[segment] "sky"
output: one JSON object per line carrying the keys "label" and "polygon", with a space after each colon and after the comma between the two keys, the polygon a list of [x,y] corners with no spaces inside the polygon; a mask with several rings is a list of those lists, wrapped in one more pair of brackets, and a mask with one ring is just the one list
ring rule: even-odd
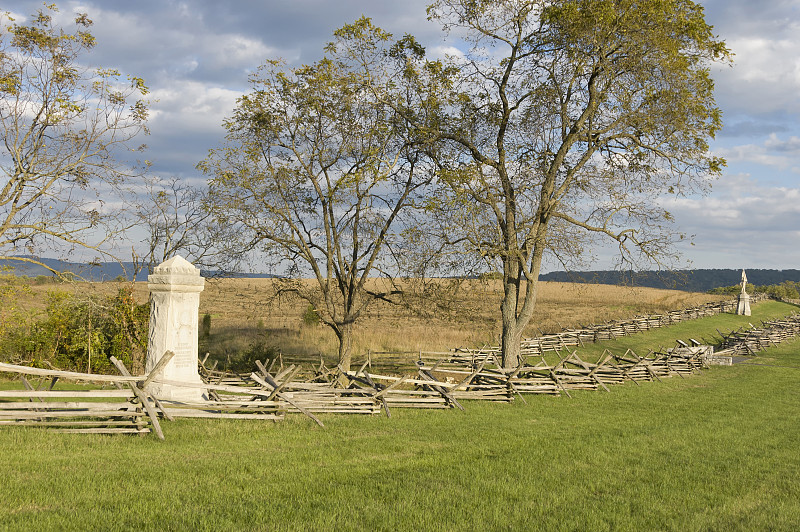
{"label": "sky", "polygon": [[[203,178],[194,166],[224,139],[223,120],[233,112],[237,98],[248,92],[248,76],[267,59],[282,58],[293,66],[318,60],[333,31],[363,15],[370,16],[375,24],[398,36],[411,33],[436,56],[448,48],[437,25],[426,20],[426,0],[233,0],[226,2],[207,0],[96,0],[58,2],[60,20],[70,22],[76,12],[88,12],[98,43],[89,60],[97,65],[118,67],[123,73],[143,77],[151,90],[151,114],[147,156],[155,173],[194,181]],[[800,0],[709,0],[703,2],[707,21],[735,55],[733,66],[713,65],[717,102],[723,113],[724,126],[712,143],[713,154],[727,158],[728,165],[707,196],[658,199],[675,217],[678,230],[694,238],[679,249],[691,268],[745,268],[800,269],[800,5]],[[42,6],[41,1],[6,0],[0,8],[22,20]],[[612,265],[601,260],[591,269],[604,269]]]}

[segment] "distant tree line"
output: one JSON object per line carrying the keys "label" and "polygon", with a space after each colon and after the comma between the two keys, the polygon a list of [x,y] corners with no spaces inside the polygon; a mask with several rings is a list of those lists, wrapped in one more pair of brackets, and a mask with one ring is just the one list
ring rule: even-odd
{"label": "distant tree line", "polygon": [[[734,293],[740,292],[741,269],[696,269],[694,270],[660,271],[613,271],[553,272],[542,274],[541,279],[545,281],[608,284],[638,286],[667,289],[674,289],[698,292],[706,292],[716,289],[725,290],[733,286],[738,287]],[[765,286],[780,285],[787,282],[794,283],[800,282],[800,270],[792,269],[781,270],[769,269],[746,269],[749,294],[751,285]],[[729,293],[724,291],[715,293]]]}

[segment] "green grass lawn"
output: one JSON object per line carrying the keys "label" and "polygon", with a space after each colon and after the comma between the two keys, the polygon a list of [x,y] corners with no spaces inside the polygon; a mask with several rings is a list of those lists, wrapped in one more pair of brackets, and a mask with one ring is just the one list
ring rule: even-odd
{"label": "green grass lawn", "polygon": [[[324,416],[325,430],[299,414],[279,423],[202,420],[183,420],[162,423],[167,439],[58,434],[14,428],[0,430],[1,529],[322,530],[799,530],[800,518],[800,340],[764,352],[749,365],[716,367],[687,378],[612,387],[610,392],[572,392],[573,397],[527,396],[527,404],[465,403],[466,411],[393,411],[391,417]],[[770,302],[754,307],[753,323],[772,307]],[[667,346],[683,336],[672,329]]]}

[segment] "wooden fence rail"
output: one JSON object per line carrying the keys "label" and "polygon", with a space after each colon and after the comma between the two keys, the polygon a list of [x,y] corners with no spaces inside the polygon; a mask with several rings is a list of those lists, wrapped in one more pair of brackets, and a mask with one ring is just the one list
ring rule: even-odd
{"label": "wooden fence rail", "polygon": [[[455,353],[434,361],[419,360],[415,373],[399,376],[374,373],[368,359],[358,370],[346,371],[341,368],[331,371],[324,367],[324,361],[305,379],[296,379],[300,368],[296,365],[272,367],[271,371],[258,361],[258,371],[249,376],[241,375],[225,377],[234,385],[207,384],[211,387],[238,390],[242,393],[260,393],[286,402],[286,412],[302,412],[321,424],[314,414],[325,413],[376,414],[383,411],[388,417],[394,408],[464,408],[462,400],[514,401],[528,394],[569,395],[573,390],[599,390],[610,391],[610,387],[628,381],[637,382],[659,380],[675,376],[685,377],[707,366],[704,358],[711,349],[704,346],[685,347],[680,343],[675,348],[640,356],[630,350],[618,355],[606,350],[596,362],[584,361],[576,351],[559,351],[558,363],[548,362],[542,355],[536,363],[528,363],[512,370],[503,369],[494,353]],[[219,380],[219,375],[204,370],[200,373]],[[229,395],[221,394],[218,399],[224,403],[231,400]]]}
{"label": "wooden fence rail", "polygon": [[[718,303],[710,303],[696,307],[672,311],[662,314],[658,314],[638,316],[628,320],[615,320],[603,324],[583,326],[576,329],[567,329],[559,333],[523,339],[521,353],[526,356],[535,356],[550,352],[554,352],[566,349],[581,347],[586,343],[591,343],[606,340],[611,340],[686,321],[737,310],[735,300]],[[751,301],[754,302],[767,298],[761,294],[752,296]],[[492,346],[491,350],[496,353],[500,352],[500,346]]]}
{"label": "wooden fence rail", "polygon": [[[255,375],[225,373],[201,364],[200,373],[207,382],[245,387],[261,385],[265,392],[279,390],[283,399],[293,401],[287,408],[288,412],[374,414],[382,411],[389,415],[393,408],[463,408],[462,400],[514,401],[528,394],[569,395],[572,390],[609,390],[612,386],[629,382],[656,381],[675,376],[683,378],[708,366],[713,349],[693,340],[692,347],[679,340],[675,348],[639,355],[631,350],[621,354],[606,350],[596,362],[583,361],[575,348],[589,342],[632,334],[688,320],[734,310],[736,302],[725,302],[582,328],[529,340],[524,351],[525,364],[512,370],[502,369],[498,348],[460,349],[447,352],[419,352],[415,372],[401,376],[373,373],[371,353],[361,368],[355,371],[326,367],[324,360],[309,373],[307,379],[285,378],[288,372],[294,377],[300,371],[297,365],[284,366],[282,357],[277,358],[267,367],[258,362],[260,379],[255,383]],[[786,327],[778,333],[773,326],[765,337],[774,343],[780,334],[787,335]],[[765,344],[764,336],[749,330],[748,339]],[[544,354],[557,354],[558,363],[549,362]],[[389,353],[407,362],[408,354]],[[794,323],[792,318],[775,323]],[[274,372],[274,378],[265,381]]]}
{"label": "wooden fence rail", "polygon": [[[672,377],[684,378],[707,367],[715,351],[693,340],[691,346],[678,340],[675,347],[640,355],[629,349],[622,354],[605,350],[595,362],[582,359],[574,347],[590,337],[595,341],[602,326],[614,336],[661,326],[667,320],[693,319],[714,311],[708,306],[664,315],[644,317],[537,339],[536,348],[526,351],[523,365],[512,369],[503,368],[496,349],[460,350],[419,357],[413,372],[402,375],[386,375],[374,371],[369,357],[357,371],[326,367],[324,361],[304,373],[298,364],[285,365],[279,356],[268,365],[256,361],[256,370],[250,373],[226,373],[205,365],[206,358],[198,364],[203,383],[190,384],[159,379],[159,372],[173,354],[168,351],[150,375],[132,376],[118,360],[111,359],[122,375],[95,375],[0,364],[0,371],[19,374],[26,390],[0,390],[0,425],[42,426],[60,431],[145,434],[152,431],[163,439],[158,417],[213,417],[280,421],[289,412],[301,413],[323,427],[317,413],[383,414],[389,416],[394,408],[464,409],[463,400],[504,401],[525,400],[526,394],[569,395],[574,390],[606,391],[627,382],[658,381]],[[800,335],[800,314],[721,334],[723,353],[755,355],[761,349]],[[190,402],[160,401],[146,392],[148,382],[205,389],[210,400]],[[114,389],[55,390],[58,380],[73,380],[113,385]]]}
{"label": "wooden fence rail", "polygon": [[800,313],[777,320],[762,321],[761,325],[757,327],[751,324],[750,328],[741,327],[736,330],[732,330],[727,333],[716,330],[722,338],[720,349],[716,355],[727,354],[734,356],[757,356],[758,352],[800,335]]}
{"label": "wooden fence rail", "polygon": [[[138,377],[131,376],[119,361],[113,360],[123,374],[119,376],[88,374],[0,363],[0,371],[18,375],[27,390],[0,390],[0,426],[29,426],[46,428],[63,432],[116,434],[120,433],[137,434],[155,433],[160,439],[164,439],[156,411],[158,402],[144,390],[144,385],[159,373],[172,356],[173,352],[167,352],[150,374]],[[66,380],[113,385],[116,389],[54,389],[59,380]],[[30,377],[39,379],[35,385],[29,381]]]}

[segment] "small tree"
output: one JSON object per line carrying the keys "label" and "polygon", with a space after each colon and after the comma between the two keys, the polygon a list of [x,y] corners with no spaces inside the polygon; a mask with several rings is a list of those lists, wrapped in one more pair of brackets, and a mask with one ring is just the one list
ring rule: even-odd
{"label": "small tree", "polygon": [[[276,267],[284,267],[288,277],[282,280],[284,290],[294,291],[309,302],[322,322],[334,331],[339,341],[339,364],[349,370],[352,352],[353,325],[372,301],[389,298],[396,291],[391,279],[395,271],[391,254],[404,213],[429,176],[411,138],[406,137],[405,123],[395,110],[403,96],[390,83],[397,73],[386,70],[391,37],[364,18],[336,32],[336,41],[327,47],[328,56],[314,64],[289,70],[279,61],[268,61],[252,79],[253,92],[241,98],[233,117],[226,122],[228,146],[213,151],[200,167],[211,176],[209,202],[219,224],[235,227],[238,238],[229,242],[234,249],[260,251]],[[391,280],[382,286],[368,285],[369,277],[383,274]],[[313,282],[304,282],[301,277],[311,275]]]}
{"label": "small tree", "polygon": [[99,188],[118,185],[131,171],[117,160],[133,147],[130,142],[146,129],[147,105],[141,98],[148,93],[143,80],[136,77],[123,78],[117,70],[84,66],[85,55],[95,46],[95,39],[88,30],[92,23],[86,14],[78,14],[72,34],[54,25],[52,15],[56,6],[50,6],[33,16],[28,24],[16,24],[7,13],[0,17],[0,168],[0,259],[35,260],[15,256],[20,252],[34,255],[44,248],[61,246],[97,248],[108,235],[99,225],[107,220],[108,209],[97,192]]}
{"label": "small tree", "polygon": [[471,46],[462,56],[429,62],[420,69],[409,59],[405,78],[423,102],[432,102],[429,86],[438,86],[437,119],[432,121],[430,111],[421,117],[412,106],[403,115],[432,140],[440,142],[441,195],[436,208],[448,207],[456,216],[444,217],[445,238],[501,267],[504,293],[501,305],[503,363],[508,368],[520,364],[520,338],[534,313],[540,269],[546,255],[570,262],[596,239],[617,243],[621,262],[670,262],[672,241],[679,236],[670,225],[671,215],[658,204],[659,194],[707,190],[707,177],[718,175],[724,162],[708,153],[708,140],[721,126],[708,69],[709,61],[728,59],[729,52],[704,20],[702,7],[688,0],[436,0],[427,13]]}

